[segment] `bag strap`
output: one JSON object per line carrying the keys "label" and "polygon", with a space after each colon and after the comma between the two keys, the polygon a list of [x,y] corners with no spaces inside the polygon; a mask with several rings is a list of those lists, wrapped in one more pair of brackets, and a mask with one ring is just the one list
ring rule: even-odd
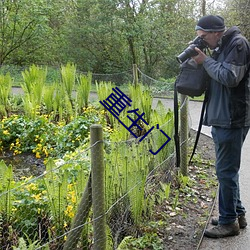
{"label": "bag strap", "polygon": [[[174,122],[175,132],[174,136],[176,155],[176,167],[180,168],[180,147],[179,128],[179,121],[178,102],[178,93],[176,87],[176,83],[175,81],[174,88]],[[195,153],[198,143],[202,127],[202,124],[206,106],[207,102],[208,91],[206,89],[204,100],[202,106],[199,123],[198,129],[196,135],[195,143],[193,149],[189,162],[189,165],[192,161],[192,159]]]}
{"label": "bag strap", "polygon": [[204,115],[207,102],[207,92],[208,92],[206,89],[205,94],[204,101],[203,101],[200,117],[198,129],[196,135],[196,137],[193,149],[189,162],[189,164],[191,164],[193,156],[194,156],[198,143],[202,127],[203,119]]}
{"label": "bag strap", "polygon": [[174,84],[174,124],[175,130],[174,139],[175,143],[176,157],[176,167],[180,168],[180,146],[179,133],[178,129],[179,125],[179,121],[178,104],[178,95],[176,85],[177,79]]}

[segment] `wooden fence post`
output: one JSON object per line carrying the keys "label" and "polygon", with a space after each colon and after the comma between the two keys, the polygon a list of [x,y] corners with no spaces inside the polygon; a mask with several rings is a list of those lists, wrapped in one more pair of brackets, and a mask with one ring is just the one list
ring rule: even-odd
{"label": "wooden fence post", "polygon": [[103,133],[102,126],[98,124],[90,126],[91,148],[91,157],[92,193],[93,217],[93,229],[94,239],[93,250],[106,250],[106,222],[105,209],[104,176],[104,158],[103,137]]}
{"label": "wooden fence post", "polygon": [[133,81],[134,85],[137,85],[138,83],[138,74],[137,65],[135,64],[133,64]]}
{"label": "wooden fence post", "polygon": [[81,199],[80,203],[79,203],[77,212],[72,224],[70,232],[67,237],[67,239],[64,245],[63,250],[66,250],[77,249],[77,244],[81,236],[83,230],[83,226],[86,221],[88,217],[91,206],[91,180],[91,176],[89,176],[89,178]]}

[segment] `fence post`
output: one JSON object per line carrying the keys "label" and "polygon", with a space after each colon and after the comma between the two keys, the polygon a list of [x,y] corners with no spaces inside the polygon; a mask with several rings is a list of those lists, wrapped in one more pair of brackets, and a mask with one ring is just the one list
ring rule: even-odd
{"label": "fence post", "polygon": [[72,224],[70,232],[67,237],[67,239],[64,245],[63,250],[68,250],[75,249],[77,248],[77,244],[81,236],[83,229],[83,227],[88,217],[91,206],[91,201],[92,197],[91,194],[91,176],[89,176],[89,178],[78,207],[77,212]]}
{"label": "fence post", "polygon": [[102,125],[97,124],[90,126],[91,154],[91,158],[92,192],[93,217],[93,229],[94,239],[93,250],[106,250],[106,227],[105,204],[104,181],[104,165],[103,138],[103,134]]}
{"label": "fence post", "polygon": [[180,153],[181,156],[180,163],[181,174],[185,176],[187,176],[188,172],[188,98],[186,95],[182,95],[181,93],[180,98],[180,103],[181,107],[180,112]]}
{"label": "fence post", "polygon": [[135,64],[133,64],[133,82],[136,86],[138,83],[138,74],[137,65]]}

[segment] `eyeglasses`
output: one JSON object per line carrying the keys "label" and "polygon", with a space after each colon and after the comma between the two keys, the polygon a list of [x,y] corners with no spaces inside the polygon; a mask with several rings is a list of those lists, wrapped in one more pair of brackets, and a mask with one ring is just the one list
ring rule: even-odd
{"label": "eyeglasses", "polygon": [[199,37],[203,39],[204,39],[210,34],[215,32],[207,32],[202,34],[199,36]]}

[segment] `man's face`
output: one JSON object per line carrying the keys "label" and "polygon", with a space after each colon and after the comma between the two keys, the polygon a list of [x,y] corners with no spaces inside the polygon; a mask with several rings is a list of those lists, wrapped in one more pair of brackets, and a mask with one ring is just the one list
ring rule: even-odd
{"label": "man's face", "polygon": [[211,49],[215,49],[218,45],[219,39],[220,41],[221,33],[222,32],[208,32],[201,30],[197,30],[196,32],[198,36],[202,38],[207,43],[209,48]]}

